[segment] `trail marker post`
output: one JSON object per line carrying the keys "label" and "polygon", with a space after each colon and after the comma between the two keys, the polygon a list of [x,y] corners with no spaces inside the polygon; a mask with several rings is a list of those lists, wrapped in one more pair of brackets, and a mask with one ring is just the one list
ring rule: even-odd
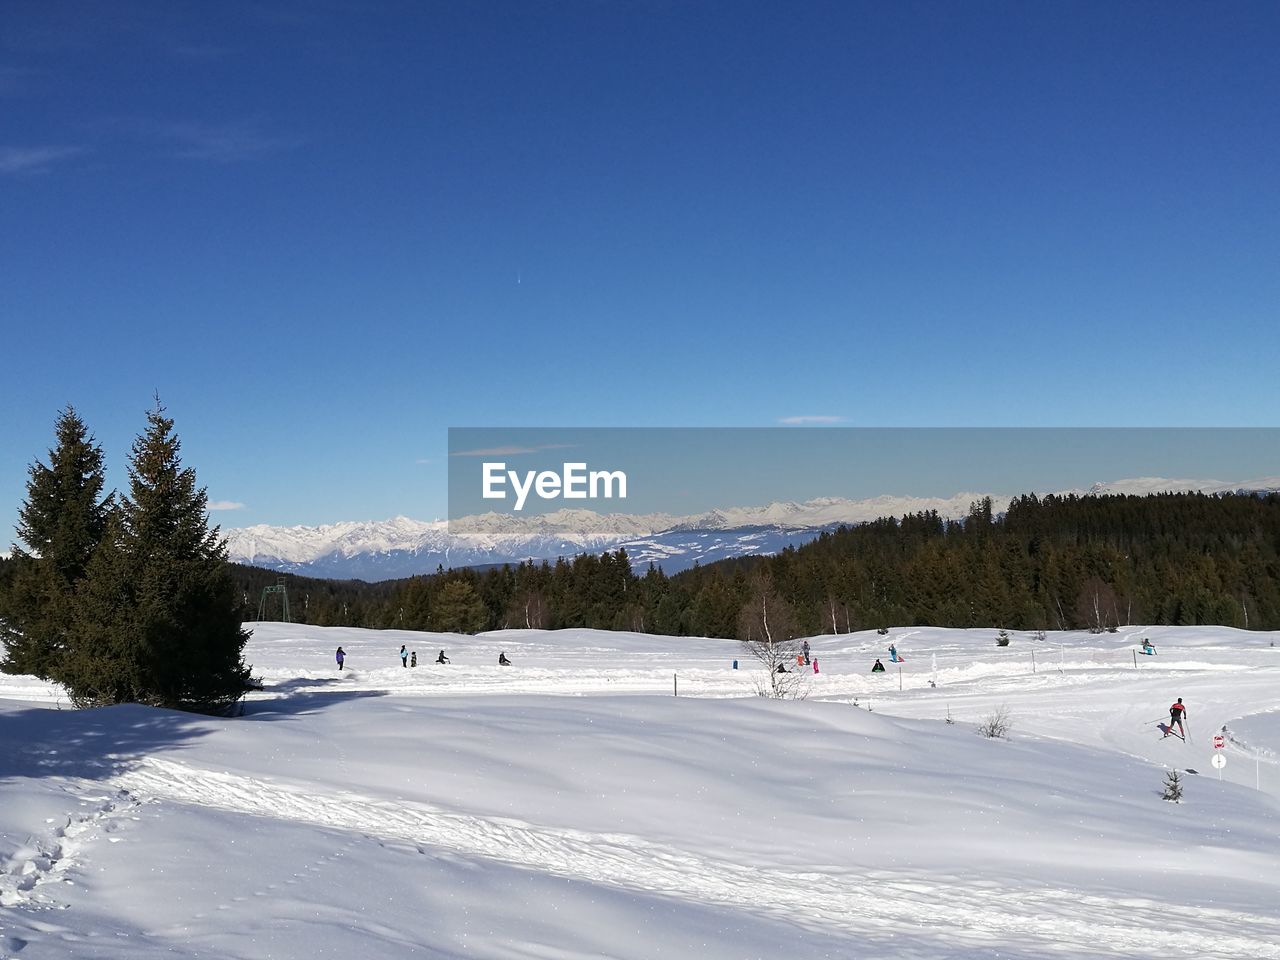
{"label": "trail marker post", "polygon": [[1220,782],[1222,779],[1222,768],[1225,767],[1227,758],[1224,753],[1219,752],[1215,752],[1211,760],[1212,766],[1218,770],[1218,775]]}

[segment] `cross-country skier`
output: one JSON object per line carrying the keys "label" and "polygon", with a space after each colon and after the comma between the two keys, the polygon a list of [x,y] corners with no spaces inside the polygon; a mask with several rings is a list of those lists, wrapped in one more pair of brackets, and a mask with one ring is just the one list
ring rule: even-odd
{"label": "cross-country skier", "polygon": [[405,645],[402,644],[399,654],[402,661],[402,667],[408,668],[408,652]]}
{"label": "cross-country skier", "polygon": [[437,658],[436,663],[439,664],[445,664],[451,662],[449,658],[445,655],[445,651],[441,649]]}
{"label": "cross-country skier", "polygon": [[803,662],[806,666],[810,661],[810,655],[811,649],[809,641],[805,639],[802,646]]}
{"label": "cross-country skier", "polygon": [[1186,714],[1186,709],[1182,702],[1182,698],[1178,698],[1175,703],[1170,706],[1170,722],[1166,736],[1173,732],[1173,728],[1176,723],[1178,729],[1179,735],[1185,739],[1185,729],[1182,722],[1183,718]]}

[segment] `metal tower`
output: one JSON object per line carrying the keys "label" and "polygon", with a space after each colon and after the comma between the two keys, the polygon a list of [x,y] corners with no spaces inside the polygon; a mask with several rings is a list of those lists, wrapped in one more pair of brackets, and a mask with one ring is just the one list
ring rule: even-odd
{"label": "metal tower", "polygon": [[281,599],[282,615],[282,622],[290,622],[289,606],[286,586],[284,577],[280,577],[275,585],[267,586],[263,589],[260,601],[257,620],[265,621],[269,596],[278,593]]}

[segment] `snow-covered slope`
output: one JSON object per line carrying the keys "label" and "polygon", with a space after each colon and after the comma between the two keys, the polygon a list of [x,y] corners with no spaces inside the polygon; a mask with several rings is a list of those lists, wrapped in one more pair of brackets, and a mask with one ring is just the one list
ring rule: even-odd
{"label": "snow-covered slope", "polygon": [[[858,500],[827,497],[801,502],[774,502],[765,506],[727,508],[684,517],[667,514],[601,514],[586,510],[562,510],[530,518],[494,513],[445,521],[422,522],[399,516],[391,520],[288,527],[260,525],[226,531],[232,561],[320,577],[375,580],[403,577],[434,571],[438,565],[459,567],[541,560],[624,547],[635,563],[659,562],[668,573],[726,557],[774,553],[789,545],[798,546],[837,526],[931,510],[950,520],[965,516],[973,502],[990,495],[998,508],[1007,503],[1009,495],[964,492],[945,498],[883,496]],[[1141,478],[1096,484],[1087,490],[1065,491],[1082,495],[1201,490],[1208,492],[1280,490],[1280,477],[1233,483],[1155,478]]]}
{"label": "snow-covered slope", "polygon": [[[17,960],[384,958],[832,958],[1280,958],[1280,767],[1277,636],[1211,628],[1136,628],[1116,635],[1052,634],[1043,643],[1017,633],[1008,649],[994,646],[994,631],[914,629],[813,639],[821,673],[807,675],[808,700],[776,702],[754,696],[759,673],[734,642],[587,631],[506,631],[473,637],[258,624],[247,653],[267,685],[238,720],[215,720],[132,706],[92,711],[56,710],[56,690],[31,679],[0,677],[0,956]],[[1153,725],[1175,695],[1188,703],[1191,741],[1162,740]],[[974,724],[1000,704],[1014,717],[1010,741],[979,738]],[[452,664],[401,669],[395,654],[402,642],[422,653],[447,648]],[[866,667],[892,641],[908,658],[901,671],[872,677]],[[1209,768],[1210,732],[1229,730],[1223,782]],[[1187,769],[1181,805],[1159,799],[1167,769]],[[1138,636],[1152,637],[1159,655],[1134,661]],[[350,656],[339,674],[331,656],[340,643]],[[516,666],[495,666],[502,649]]]}

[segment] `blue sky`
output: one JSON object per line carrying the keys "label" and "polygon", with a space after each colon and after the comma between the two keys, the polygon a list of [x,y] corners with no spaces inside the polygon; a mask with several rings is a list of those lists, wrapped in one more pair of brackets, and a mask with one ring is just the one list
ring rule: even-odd
{"label": "blue sky", "polygon": [[1280,7],[1272,3],[967,3],[435,2],[74,3],[9,0],[0,35],[0,528],[7,529],[23,494],[27,464],[48,446],[57,409],[74,402],[106,448],[115,485],[153,392],[161,393],[211,499],[246,505],[214,516],[225,525],[444,515],[448,426],[763,426],[801,416],[855,425],[1274,425],[1279,399],[1280,209],[1274,160],[1280,153]]}

